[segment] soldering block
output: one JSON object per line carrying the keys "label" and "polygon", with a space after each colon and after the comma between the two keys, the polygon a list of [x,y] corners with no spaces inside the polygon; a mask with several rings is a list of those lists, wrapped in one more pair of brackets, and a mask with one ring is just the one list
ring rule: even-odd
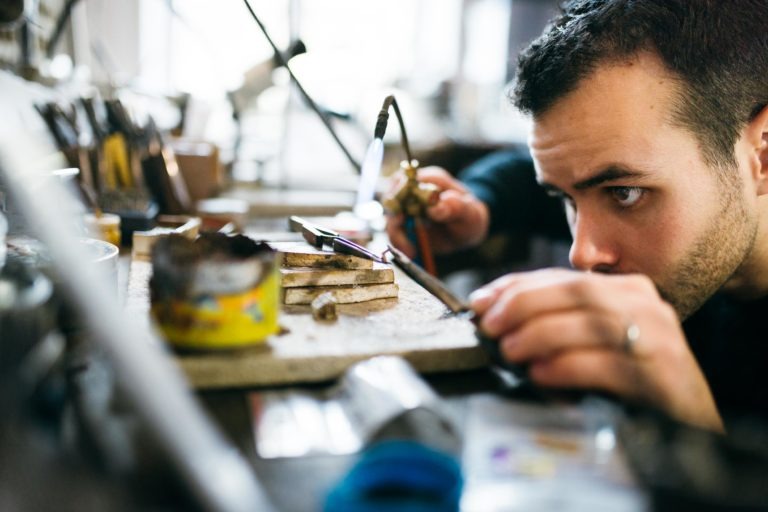
{"label": "soldering block", "polygon": [[286,305],[300,305],[311,304],[313,300],[322,294],[328,292],[332,294],[337,303],[342,304],[358,303],[378,299],[398,297],[399,289],[397,283],[386,283],[382,284],[376,284],[352,286],[323,286],[307,287],[283,288],[283,300]]}
{"label": "soldering block", "polygon": [[330,269],[373,269],[373,261],[355,256],[314,249],[307,244],[302,245],[300,249],[278,247],[282,257],[282,267],[304,267]]}
{"label": "soldering block", "polygon": [[281,285],[285,288],[321,286],[335,286],[390,283],[394,282],[394,271],[390,265],[375,262],[372,269],[331,269],[300,267],[280,268]]}

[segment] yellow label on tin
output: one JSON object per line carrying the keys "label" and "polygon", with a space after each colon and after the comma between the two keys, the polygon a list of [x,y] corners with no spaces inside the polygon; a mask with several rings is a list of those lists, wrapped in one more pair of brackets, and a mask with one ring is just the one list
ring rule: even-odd
{"label": "yellow label on tin", "polygon": [[152,304],[152,313],[168,342],[177,347],[188,349],[221,349],[242,347],[262,343],[271,335],[278,331],[279,295],[279,282],[276,264],[266,278],[253,288],[237,294],[205,295],[186,300],[169,300]]}

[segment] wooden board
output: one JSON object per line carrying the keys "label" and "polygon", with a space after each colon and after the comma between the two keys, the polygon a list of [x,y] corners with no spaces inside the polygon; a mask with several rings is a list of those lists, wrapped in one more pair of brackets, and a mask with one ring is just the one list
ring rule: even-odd
{"label": "wooden board", "polygon": [[288,288],[283,290],[283,302],[287,305],[295,305],[310,304],[317,297],[323,293],[330,292],[338,304],[351,304],[380,299],[397,298],[398,294],[398,285],[395,283],[382,283],[380,284],[375,284],[352,286],[326,286],[304,287]]}
{"label": "wooden board", "polygon": [[[487,364],[487,357],[477,344],[473,325],[468,320],[451,316],[445,306],[396,268],[395,277],[400,289],[399,299],[382,299],[358,304],[338,305],[339,319],[332,323],[313,321],[309,306],[284,306],[279,320],[285,332],[270,338],[263,345],[251,349],[213,353],[174,355],[194,388],[222,388],[268,386],[307,382],[325,381],[337,378],[353,363],[378,355],[399,355],[407,360],[420,372],[436,372],[479,368]],[[126,304],[127,313],[140,321],[149,321],[149,305],[148,282],[151,272],[151,262],[133,260],[129,271]]]}
{"label": "wooden board", "polygon": [[329,269],[316,269],[303,267],[280,268],[281,284],[284,288],[316,286],[332,286],[389,283],[394,282],[394,272],[391,266],[386,264],[374,263],[372,269],[351,269],[347,270]]}
{"label": "wooden board", "polygon": [[284,243],[269,243],[281,253],[282,266],[286,267],[308,267],[330,269],[372,269],[374,262],[371,260],[355,256],[342,254],[324,250],[315,249],[305,242],[286,242]]}

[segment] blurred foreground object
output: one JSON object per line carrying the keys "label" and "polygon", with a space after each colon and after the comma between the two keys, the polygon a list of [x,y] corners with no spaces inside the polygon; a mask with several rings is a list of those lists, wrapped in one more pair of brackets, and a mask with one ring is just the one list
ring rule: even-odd
{"label": "blurred foreground object", "polygon": [[150,432],[161,452],[202,508],[222,511],[273,510],[252,470],[240,454],[233,449],[200,409],[178,368],[170,362],[160,343],[149,328],[128,318],[108,284],[109,280],[100,266],[88,264],[89,259],[85,248],[76,242],[78,236],[70,224],[71,200],[56,180],[45,180],[41,186],[38,176],[15,167],[5,167],[0,159],[0,170],[5,192],[11,195],[32,230],[48,249],[53,269],[61,281],[62,296],[78,315],[82,324],[112,363],[119,386],[125,393],[126,401]]}
{"label": "blurred foreground object", "polygon": [[630,463],[641,484],[649,490],[654,511],[696,510],[705,512],[748,511],[768,511],[768,488],[765,484],[768,473],[768,425],[763,420],[744,418],[733,426],[725,436],[679,423],[659,415],[648,412],[624,424],[619,432]]}

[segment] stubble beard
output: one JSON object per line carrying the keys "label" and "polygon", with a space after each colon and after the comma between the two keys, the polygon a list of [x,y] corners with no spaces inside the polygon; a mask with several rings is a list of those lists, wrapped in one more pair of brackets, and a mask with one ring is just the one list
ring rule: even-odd
{"label": "stubble beard", "polygon": [[682,321],[696,311],[731,278],[753,249],[757,233],[758,218],[745,207],[742,185],[736,169],[716,170],[729,176],[720,180],[723,191],[721,207],[712,222],[710,228],[694,242],[693,246],[673,269],[665,285],[657,285],[661,296],[673,306]]}

